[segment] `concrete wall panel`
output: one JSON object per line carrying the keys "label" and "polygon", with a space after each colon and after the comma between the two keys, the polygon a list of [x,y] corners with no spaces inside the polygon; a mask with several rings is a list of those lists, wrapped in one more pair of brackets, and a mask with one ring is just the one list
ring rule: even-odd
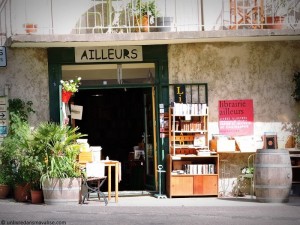
{"label": "concrete wall panel", "polygon": [[254,105],[254,113],[255,127],[254,134],[260,146],[261,135],[267,131],[274,131],[278,133],[278,137],[279,147],[284,147],[287,137],[290,133],[291,129],[291,123],[299,120],[299,103],[295,102],[291,95],[295,84],[292,82],[294,71],[300,71],[300,42],[256,42],[254,43],[205,43],[174,45],[169,46],[169,69],[170,83],[208,83],[208,93],[210,112],[210,133],[218,133],[218,100],[243,99],[253,99]]}
{"label": "concrete wall panel", "polygon": [[46,49],[15,48],[7,48],[7,68],[0,68],[0,95],[4,95],[4,89],[5,85],[10,85],[10,98],[19,98],[25,101],[33,101],[33,109],[36,110],[36,113],[31,115],[29,119],[31,124],[34,126],[40,122],[49,120],[49,101],[48,74],[47,53]]}

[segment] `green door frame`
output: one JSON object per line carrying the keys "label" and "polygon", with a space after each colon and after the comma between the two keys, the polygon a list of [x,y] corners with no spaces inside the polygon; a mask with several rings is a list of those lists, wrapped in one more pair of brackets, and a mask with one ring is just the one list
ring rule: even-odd
{"label": "green door frame", "polygon": [[[157,157],[156,161],[157,165],[163,165],[163,168],[166,168],[166,155],[169,152],[168,147],[168,141],[162,141],[159,134],[159,104],[169,105],[169,92],[168,85],[169,83],[168,72],[167,45],[156,45],[152,46],[142,46],[143,52],[143,63],[155,63],[156,74],[154,87],[155,86],[156,122],[155,120],[157,130],[156,134],[157,146]],[[60,116],[59,89],[60,81],[62,77],[62,65],[76,65],[75,58],[75,48],[48,48],[48,61],[49,83],[49,95],[50,101],[49,105],[50,113],[50,121],[56,122],[60,122]],[[165,193],[165,176],[166,175],[162,174],[162,192]],[[110,86],[105,88],[114,88],[129,87],[125,85],[116,85],[114,86]],[[157,191],[158,190],[157,183],[158,183],[157,176],[155,177],[155,181],[153,181],[153,185]],[[140,87],[148,87],[154,85],[143,85],[135,85],[131,86]],[[157,169],[154,173],[157,175]],[[164,146],[161,144],[164,143]]]}

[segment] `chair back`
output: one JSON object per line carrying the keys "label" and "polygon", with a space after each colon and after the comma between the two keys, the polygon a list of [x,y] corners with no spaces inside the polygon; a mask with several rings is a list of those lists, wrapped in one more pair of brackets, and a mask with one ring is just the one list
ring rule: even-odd
{"label": "chair back", "polygon": [[80,165],[86,165],[86,163],[94,162],[93,161],[92,152],[80,152],[79,154],[79,158],[78,160]]}
{"label": "chair back", "polygon": [[95,162],[87,163],[86,164],[86,176],[89,177],[104,177],[105,175],[105,164],[104,162],[96,161]]}
{"label": "chair back", "polygon": [[249,154],[248,161],[248,168],[252,167],[253,169],[254,167],[255,154],[251,154],[250,156]]}

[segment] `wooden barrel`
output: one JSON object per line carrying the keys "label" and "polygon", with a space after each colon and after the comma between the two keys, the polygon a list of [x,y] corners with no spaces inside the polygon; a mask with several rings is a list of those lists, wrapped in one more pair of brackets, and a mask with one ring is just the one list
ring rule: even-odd
{"label": "wooden barrel", "polygon": [[42,185],[44,200],[45,204],[57,205],[58,204],[66,204],[73,203],[71,204],[77,203],[77,205],[80,201],[81,179],[82,178],[70,178],[58,179],[54,178],[52,179],[48,179],[44,181]]}
{"label": "wooden barrel", "polygon": [[291,188],[292,180],[292,171],[290,158],[288,150],[283,149],[258,149],[255,159],[254,168],[254,175],[255,191],[256,199],[260,202],[264,202],[281,203],[289,201],[289,196]]}

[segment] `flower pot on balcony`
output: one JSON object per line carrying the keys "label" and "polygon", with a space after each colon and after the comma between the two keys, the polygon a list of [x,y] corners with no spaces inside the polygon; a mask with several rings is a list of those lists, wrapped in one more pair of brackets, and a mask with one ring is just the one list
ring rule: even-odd
{"label": "flower pot on balcony", "polygon": [[134,32],[148,32],[149,30],[149,20],[147,15],[140,17],[136,17],[134,20],[134,24],[136,28],[133,29]]}
{"label": "flower pot on balcony", "polygon": [[266,17],[266,22],[265,20],[266,25],[264,25],[264,28],[267,29],[282,29],[282,28],[284,21],[285,17],[279,16],[275,16],[273,17]]}
{"label": "flower pot on balcony", "polygon": [[29,23],[25,24],[24,23],[24,27],[27,34],[29,34],[37,32],[37,24]]}

